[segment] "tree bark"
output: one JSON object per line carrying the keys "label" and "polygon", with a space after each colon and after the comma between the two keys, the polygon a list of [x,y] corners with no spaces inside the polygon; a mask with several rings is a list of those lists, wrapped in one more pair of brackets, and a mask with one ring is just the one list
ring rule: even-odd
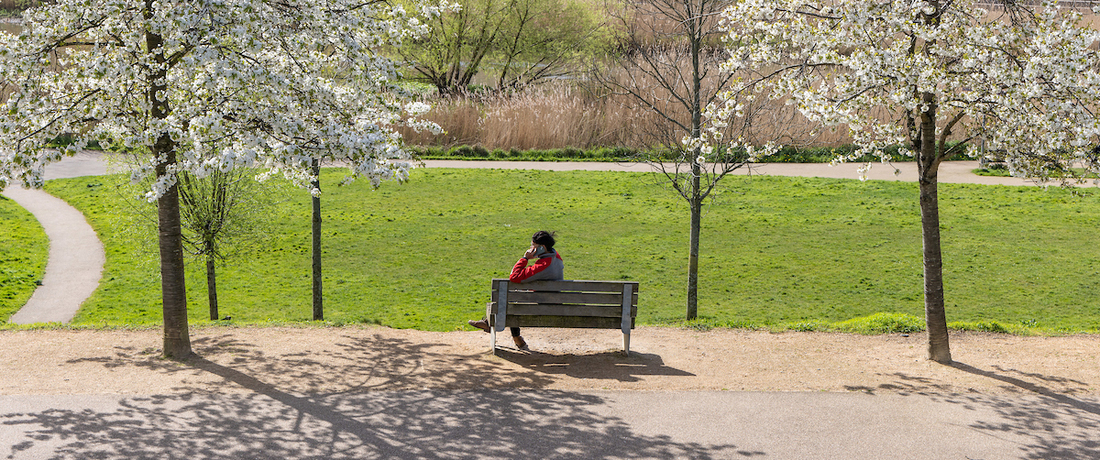
{"label": "tree bark", "polygon": [[[323,321],[322,271],[321,248],[321,206],[320,197],[316,195],[312,197],[312,242],[313,308],[313,321]],[[316,177],[312,184],[313,188],[319,191],[320,187],[319,177],[320,173],[320,163],[318,159],[314,159],[312,167],[314,176]]]}
{"label": "tree bark", "polygon": [[942,258],[938,201],[938,170],[940,159],[935,137],[937,105],[933,95],[925,94],[923,99],[929,109],[921,115],[920,142],[918,155],[919,181],[919,200],[921,213],[922,231],[926,325],[928,332],[928,359],[948,365],[952,362],[945,311],[945,300],[943,284]]}
{"label": "tree bark", "polygon": [[922,178],[920,185],[920,203],[922,219],[923,252],[924,266],[924,288],[926,319],[928,334],[928,359],[945,364],[952,363],[950,351],[947,323],[945,314],[941,246],[939,227],[937,181],[927,181]]}
{"label": "tree bark", "polygon": [[[697,318],[698,304],[697,294],[698,290],[698,274],[701,221],[702,199],[695,197],[689,203],[691,218],[690,226],[689,249],[689,267],[687,291],[687,303],[686,320],[692,320]],[[699,182],[698,175],[693,179],[695,189],[698,190]]]}
{"label": "tree bark", "polygon": [[[160,264],[162,287],[162,302],[164,326],[164,354],[165,358],[182,359],[189,357],[192,353],[189,337],[187,311],[186,288],[180,216],[179,212],[178,189],[174,184],[158,201],[158,240],[161,260]],[[158,174],[169,163],[174,162],[174,152],[168,152],[169,159],[158,165]]]}
{"label": "tree bark", "polygon": [[[160,257],[164,335],[163,353],[166,358],[183,359],[192,355],[188,326],[185,277],[178,186],[173,183],[158,200],[158,242]],[[146,47],[157,67],[147,70],[148,93],[146,97],[150,104],[152,118],[164,120],[170,115],[170,109],[163,95],[167,92],[167,69],[162,36],[152,32],[145,32]],[[163,177],[169,174],[169,167],[176,164],[175,143],[167,133],[160,135],[151,147],[151,153],[157,162],[156,167],[157,177]],[[153,0],[146,0],[145,14],[148,19],[153,16]]]}
{"label": "tree bark", "polygon": [[208,255],[206,262],[207,283],[210,320],[218,320],[219,316],[216,283],[216,272],[215,259],[212,255]]}

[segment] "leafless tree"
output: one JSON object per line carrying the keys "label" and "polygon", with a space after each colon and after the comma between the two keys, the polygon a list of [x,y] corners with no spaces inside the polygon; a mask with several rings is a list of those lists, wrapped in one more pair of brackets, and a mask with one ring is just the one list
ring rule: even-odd
{"label": "leafless tree", "polygon": [[[704,114],[709,105],[721,102],[719,95],[729,90],[736,76],[721,69],[721,64],[729,57],[720,42],[719,14],[731,0],[626,0],[615,16],[615,24],[623,33],[618,53],[594,63],[592,78],[625,104],[646,110],[651,116],[644,136],[653,148],[641,153],[637,160],[651,164],[667,184],[687,202],[690,213],[689,266],[687,293],[686,320],[695,319],[698,314],[698,272],[701,225],[704,205],[724,177],[750,163],[750,155],[742,150],[720,148],[705,156],[701,145],[685,145],[683,139],[698,139],[707,129]],[[744,100],[740,116],[722,131],[725,139],[761,136],[751,128],[766,118],[793,116],[794,112],[772,101]],[[779,136],[773,132],[766,136]]]}

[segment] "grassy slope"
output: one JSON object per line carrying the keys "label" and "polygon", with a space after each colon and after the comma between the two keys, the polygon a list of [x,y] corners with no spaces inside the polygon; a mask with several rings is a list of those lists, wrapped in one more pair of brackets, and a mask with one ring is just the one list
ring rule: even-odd
{"label": "grassy slope", "polygon": [[24,305],[42,279],[48,254],[48,239],[39,224],[30,213],[8,198],[0,196],[0,321],[4,322]]}
{"label": "grassy slope", "polygon": [[[419,170],[407,185],[387,184],[373,192],[364,182],[336,188],[341,172],[326,172],[323,187],[326,319],[341,322],[369,322],[431,330],[451,330],[482,314],[490,277],[504,275],[524,249],[530,234],[539,228],[557,229],[569,279],[633,279],[642,282],[640,322],[654,324],[674,321],[684,315],[687,218],[684,203],[646,174],[575,172]],[[919,225],[915,184],[778,177],[730,177],[716,203],[705,211],[701,268],[700,313],[708,324],[805,327],[887,312],[923,317]],[[1100,217],[1100,195],[1088,189],[1079,197],[1062,190],[989,186],[941,185],[945,270],[949,321],[1026,324],[1049,330],[1100,330],[1100,302],[1093,294],[1100,285],[1100,248],[1090,241]],[[234,262],[220,271],[221,310],[236,322],[301,321],[310,319],[309,205],[305,192],[298,192],[270,216],[283,229],[250,258]],[[153,256],[135,257],[142,247],[153,247],[151,234],[141,239],[113,229],[111,177],[51,181],[47,188],[84,211],[106,240],[108,259],[103,285],[76,319],[84,323],[146,323],[159,321],[159,288]],[[202,321],[206,316],[204,277],[199,262],[189,274],[192,320]]]}

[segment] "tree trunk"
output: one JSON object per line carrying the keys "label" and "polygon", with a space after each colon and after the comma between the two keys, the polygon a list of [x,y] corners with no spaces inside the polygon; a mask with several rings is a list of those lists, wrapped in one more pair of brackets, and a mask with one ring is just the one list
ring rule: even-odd
{"label": "tree trunk", "polygon": [[920,143],[918,156],[919,180],[919,201],[921,210],[926,321],[928,333],[928,359],[947,365],[952,362],[945,311],[945,300],[943,284],[942,259],[938,202],[938,167],[940,163],[939,153],[936,142],[936,126],[935,121],[938,108],[933,95],[925,93],[924,101],[929,108],[921,117]]}
{"label": "tree trunk", "polygon": [[[697,318],[698,304],[697,298],[698,286],[698,274],[700,238],[702,200],[698,198],[693,198],[689,203],[691,218],[689,243],[690,247],[689,252],[689,267],[687,293],[687,305],[686,320],[692,320]],[[695,188],[698,189],[698,175],[693,179]]]}
{"label": "tree trunk", "polygon": [[[165,358],[182,359],[189,357],[192,353],[189,337],[187,312],[186,291],[178,186],[174,183],[158,200],[158,242],[160,257],[163,320],[164,324],[163,351]],[[152,56],[152,60],[161,67],[152,70],[147,74],[148,88],[147,100],[150,104],[152,118],[163,120],[169,116],[170,108],[162,96],[167,90],[167,73],[163,51],[163,39],[158,33],[146,32],[145,37],[147,50]],[[156,171],[159,178],[169,174],[169,166],[176,164],[175,143],[168,134],[161,134],[151,147],[151,153],[157,161]],[[147,0],[145,6],[145,17],[153,18],[153,0]]]}
{"label": "tree trunk", "polygon": [[[181,223],[177,188],[174,184],[158,201],[158,239],[160,255],[160,264],[162,287],[162,302],[164,326],[164,354],[165,358],[180,359],[188,358],[192,352],[189,338],[186,295],[186,287],[182,244]],[[174,152],[169,152],[167,160],[158,165],[158,170],[162,170],[167,164],[174,162]]]}
{"label": "tree trunk", "polygon": [[941,246],[939,226],[937,181],[934,174],[932,180],[927,182],[923,177],[920,182],[920,202],[922,221],[924,272],[924,288],[926,319],[928,334],[928,359],[945,364],[951,363],[947,323],[945,314]]}
{"label": "tree trunk", "polygon": [[[692,320],[697,318],[698,306],[698,272],[702,208],[703,198],[701,185],[702,166],[698,160],[701,155],[700,148],[694,148],[691,154],[692,175],[691,179],[689,204],[690,212],[690,241],[687,303],[687,311],[686,320]],[[702,37],[696,27],[696,20],[693,16],[688,25],[688,36],[691,41],[692,74],[691,101],[691,137],[698,139],[702,131],[701,87],[702,79],[700,65],[700,53]],[[691,13],[691,3],[687,2],[688,12]]]}
{"label": "tree trunk", "polygon": [[206,262],[207,283],[210,318],[212,320],[219,320],[216,280],[216,274],[215,259],[212,255],[208,255]]}
{"label": "tree trunk", "polygon": [[[313,258],[312,262],[313,284],[313,321],[323,321],[322,273],[321,256],[321,206],[320,197],[315,195],[312,199],[312,252]],[[312,183],[312,187],[319,191],[320,187],[319,177],[320,173],[320,163],[318,159],[313,159],[313,173],[316,178]]]}

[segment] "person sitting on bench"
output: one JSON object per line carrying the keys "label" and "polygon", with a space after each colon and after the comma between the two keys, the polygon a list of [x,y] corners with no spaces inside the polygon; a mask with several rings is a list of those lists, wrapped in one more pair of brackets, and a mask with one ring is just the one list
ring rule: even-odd
{"label": "person sitting on bench", "polygon": [[[515,283],[522,283],[539,280],[564,280],[564,263],[562,257],[554,248],[555,242],[554,234],[546,231],[538,231],[532,236],[531,245],[524,255],[514,266],[509,277],[509,281]],[[520,334],[520,328],[511,326],[510,331],[517,348],[521,350],[527,350],[528,346]],[[490,332],[490,326],[487,319],[471,320],[467,323],[486,332]],[[528,265],[529,260],[537,259],[533,265]]]}

